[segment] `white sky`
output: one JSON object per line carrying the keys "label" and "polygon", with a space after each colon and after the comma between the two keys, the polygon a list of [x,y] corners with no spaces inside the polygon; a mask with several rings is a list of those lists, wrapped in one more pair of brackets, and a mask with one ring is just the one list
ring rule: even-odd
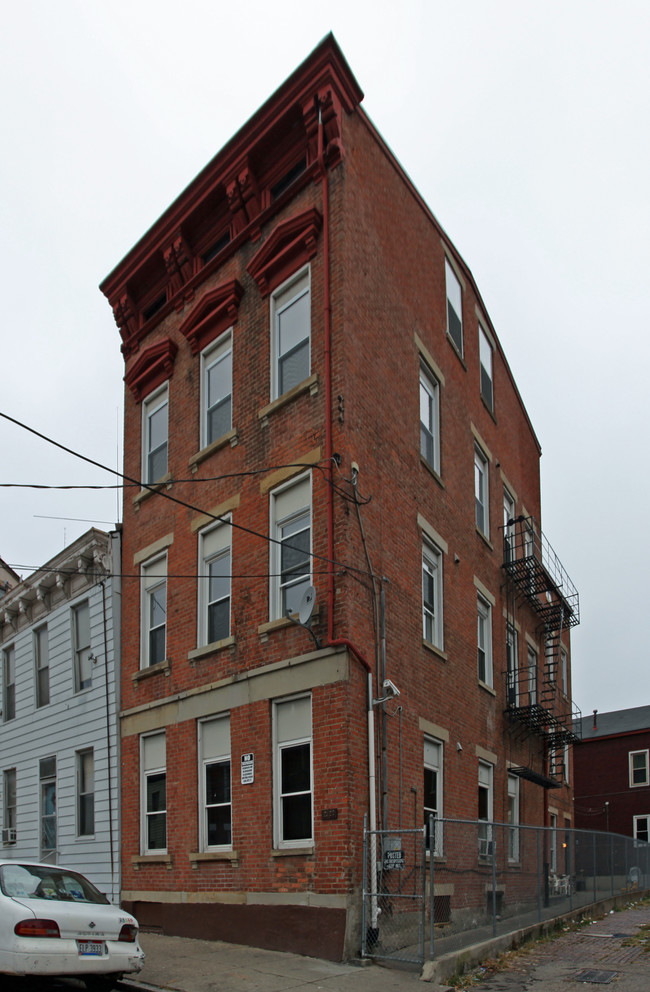
{"label": "white sky", "polygon": [[[650,487],[650,461],[641,448],[648,417],[650,222],[650,4],[645,0],[455,0],[332,0],[319,6],[288,0],[227,3],[222,0],[23,0],[6,8],[1,33],[0,275],[3,349],[0,411],[105,464],[117,467],[121,440],[123,372],[119,333],[98,284],[214,154],[332,29],[365,94],[366,110],[471,268],[512,368],[542,447],[543,528],[580,593],[582,623],[573,633],[574,699],[585,714],[647,704],[650,700],[645,621],[648,529],[641,511]],[[119,517],[115,491],[75,492],[0,488],[0,555],[23,574],[51,557],[93,524],[108,527]],[[51,484],[106,484],[108,477],[0,418],[1,482]]]}

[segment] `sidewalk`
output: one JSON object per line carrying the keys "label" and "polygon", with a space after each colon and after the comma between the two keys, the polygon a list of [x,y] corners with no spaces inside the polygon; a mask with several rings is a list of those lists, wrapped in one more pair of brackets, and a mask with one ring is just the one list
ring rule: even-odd
{"label": "sidewalk", "polygon": [[[123,987],[144,992],[159,988],[184,992],[302,992],[416,992],[428,988],[432,992],[448,988],[447,984],[421,984],[420,971],[406,970],[364,962],[340,963],[238,945],[144,933],[140,939],[148,959],[137,980],[122,982]],[[474,970],[472,992],[521,992],[533,988],[535,992],[570,992],[571,987],[590,988],[612,983],[617,992],[650,992],[650,905],[638,903],[573,929],[569,924],[559,937],[527,944],[509,956],[506,968],[497,972],[485,971],[484,981]]]}

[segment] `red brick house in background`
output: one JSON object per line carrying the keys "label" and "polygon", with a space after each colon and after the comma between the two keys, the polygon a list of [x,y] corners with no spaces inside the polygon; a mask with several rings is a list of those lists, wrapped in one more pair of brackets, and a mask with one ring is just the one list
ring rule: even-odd
{"label": "red brick house in background", "polygon": [[540,825],[572,826],[570,627],[579,620],[577,594],[540,532],[540,447],[472,274],[360,106],[363,95],[334,39],[329,35],[194,180],[101,285],[119,325],[125,362],[125,474],[137,487],[125,489],[122,712],[123,814],[123,899],[142,921],[171,933],[227,939],[337,958],[356,953],[360,942],[363,819],[382,827],[421,827],[427,814]]}
{"label": "red brick house in background", "polygon": [[593,712],[593,716],[582,718],[582,740],[574,752],[575,827],[583,829],[609,831],[645,841],[650,841],[650,705],[604,713]]}

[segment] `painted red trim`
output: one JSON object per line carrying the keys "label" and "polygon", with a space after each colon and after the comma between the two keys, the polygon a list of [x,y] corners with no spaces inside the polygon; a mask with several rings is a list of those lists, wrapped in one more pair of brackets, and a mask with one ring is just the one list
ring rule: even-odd
{"label": "painted red trim", "polygon": [[301,266],[314,257],[317,251],[318,233],[322,223],[322,216],[316,208],[311,208],[279,224],[264,242],[247,267],[247,271],[256,282],[262,296],[265,297]]}
{"label": "painted red trim", "polygon": [[137,402],[139,402],[152,391],[172,376],[174,363],[178,347],[169,337],[146,349],[127,372],[124,379]]}
{"label": "painted red trim", "polygon": [[237,322],[239,305],[244,293],[243,287],[234,279],[223,284],[205,295],[180,326],[179,331],[188,340],[192,354],[196,355],[228,328]]}

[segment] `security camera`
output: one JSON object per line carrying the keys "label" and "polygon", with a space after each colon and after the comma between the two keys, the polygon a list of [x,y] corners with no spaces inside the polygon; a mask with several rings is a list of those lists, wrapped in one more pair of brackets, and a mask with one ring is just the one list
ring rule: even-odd
{"label": "security camera", "polygon": [[394,696],[396,697],[400,695],[400,691],[394,683],[389,679],[385,679],[382,684],[382,688],[387,696]]}

